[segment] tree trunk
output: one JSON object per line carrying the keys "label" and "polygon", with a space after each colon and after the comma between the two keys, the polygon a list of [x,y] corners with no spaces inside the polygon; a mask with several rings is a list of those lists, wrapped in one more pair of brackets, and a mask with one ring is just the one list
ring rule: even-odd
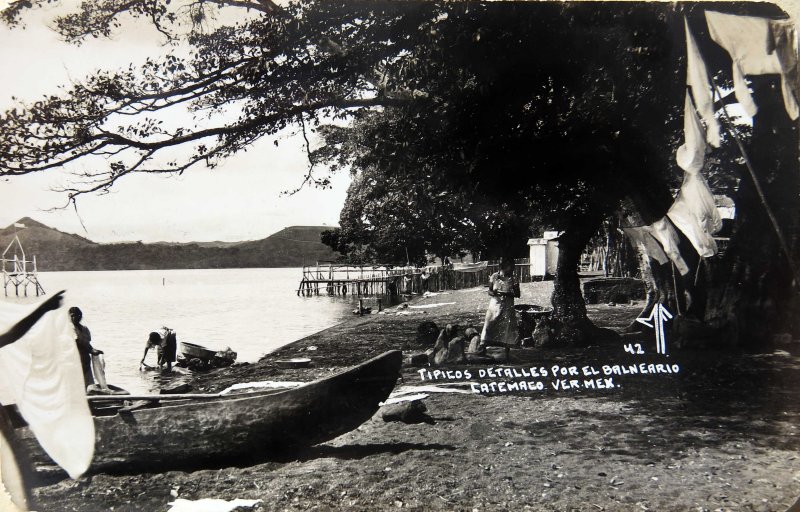
{"label": "tree trunk", "polygon": [[[656,261],[651,259],[642,245],[635,243],[631,243],[636,256],[640,277],[644,283],[646,292],[646,301],[638,317],[647,317],[656,303],[664,304],[670,311],[677,311],[676,302],[676,295],[672,272],[673,268],[671,263],[660,264]],[[626,210],[625,224],[639,226],[644,224],[641,215],[628,203]],[[633,320],[626,329],[627,332],[640,332],[644,330],[644,325]]]}
{"label": "tree trunk", "polygon": [[556,333],[555,340],[559,343],[570,343],[585,344],[597,330],[593,323],[586,317],[586,308],[578,273],[578,269],[582,252],[601,225],[602,218],[593,219],[585,218],[582,223],[574,222],[558,239],[558,255],[554,289],[551,299],[553,306],[553,313],[551,317]]}
{"label": "tree trunk", "polygon": [[[662,289],[656,280],[653,270],[653,266],[648,255],[642,246],[634,243],[634,249],[636,252],[639,268],[641,278],[645,285],[646,299],[644,306],[638,317],[646,317],[649,312],[655,304],[661,301],[661,293]],[[643,325],[633,320],[626,329],[627,332],[639,332],[643,330]]]}
{"label": "tree trunk", "polygon": [[754,99],[759,108],[753,124],[752,140],[747,151],[766,198],[766,203],[771,209],[790,249],[791,263],[781,246],[778,236],[750,175],[745,171],[735,199],[736,215],[733,234],[725,255],[714,267],[708,278],[708,293],[704,317],[706,324],[716,329],[718,341],[726,345],[736,345],[752,348],[763,348],[769,346],[773,334],[790,331],[796,338],[799,334],[797,325],[790,325],[790,310],[797,297],[792,282],[794,277],[792,265],[797,266],[798,212],[798,199],[800,195],[800,174],[798,170],[798,137],[797,124],[791,121],[785,113],[779,81],[772,77],[754,77]]}

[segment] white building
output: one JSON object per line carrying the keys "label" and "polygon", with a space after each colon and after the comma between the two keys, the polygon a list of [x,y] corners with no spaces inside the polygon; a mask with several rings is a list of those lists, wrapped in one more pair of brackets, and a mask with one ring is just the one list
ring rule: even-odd
{"label": "white building", "polygon": [[554,275],[556,272],[558,255],[558,241],[555,239],[562,233],[557,231],[544,231],[542,238],[532,238],[528,240],[529,252],[530,271],[531,277],[546,277]]}

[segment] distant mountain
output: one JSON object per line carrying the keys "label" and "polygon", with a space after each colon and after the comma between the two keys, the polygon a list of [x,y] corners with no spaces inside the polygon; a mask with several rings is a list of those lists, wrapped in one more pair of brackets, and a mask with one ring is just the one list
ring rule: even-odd
{"label": "distant mountain", "polygon": [[[86,267],[81,260],[83,255],[93,251],[98,245],[90,240],[74,234],[65,233],[45,225],[28,217],[25,217],[16,222],[26,226],[22,229],[15,229],[13,224],[0,230],[0,251],[5,251],[13,239],[16,230],[25,252],[26,259],[30,260],[36,255],[38,269],[43,270],[49,268],[63,270],[76,266],[82,269]],[[13,248],[7,256],[13,256]]]}
{"label": "distant mountain", "polygon": [[244,243],[245,242],[228,242],[220,241],[198,242],[170,242],[161,241],[157,242],[153,242],[152,245],[170,245],[179,246],[196,245],[202,247],[230,247]]}
{"label": "distant mountain", "polygon": [[[201,268],[297,267],[319,261],[336,259],[339,255],[320,241],[320,234],[330,227],[320,226],[295,226],[286,228],[262,240],[239,242],[203,242],[177,243],[161,242],[146,244],[139,242],[100,244],[74,234],[64,233],[27,217],[17,221],[27,227],[16,230],[28,259],[36,255],[38,268],[42,271],[160,269]],[[13,240],[15,229],[13,225],[0,230],[0,250],[4,250]]]}
{"label": "distant mountain", "polygon": [[[320,239],[321,232],[331,228],[323,226],[292,226],[284,229],[264,239],[237,244],[236,248],[246,254],[256,255],[263,254],[269,254],[272,261],[279,267],[308,265],[320,261],[333,261],[339,256],[330,247],[322,243]],[[301,259],[298,263],[298,255]]]}

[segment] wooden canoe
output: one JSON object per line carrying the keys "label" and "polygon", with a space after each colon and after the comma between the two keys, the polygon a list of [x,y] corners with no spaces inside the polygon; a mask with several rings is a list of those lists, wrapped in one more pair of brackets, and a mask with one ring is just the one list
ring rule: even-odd
{"label": "wooden canoe", "polygon": [[[89,472],[182,469],[190,469],[248,462],[282,454],[290,450],[310,446],[333,439],[356,428],[371,417],[391,393],[400,374],[402,356],[400,351],[390,351],[352,368],[293,389],[261,391],[242,395],[218,396],[205,400],[168,401],[168,394],[160,406],[95,417],[96,444],[94,458]],[[50,467],[54,464],[39,446],[28,429],[24,427],[16,430],[28,450],[33,466]]]}

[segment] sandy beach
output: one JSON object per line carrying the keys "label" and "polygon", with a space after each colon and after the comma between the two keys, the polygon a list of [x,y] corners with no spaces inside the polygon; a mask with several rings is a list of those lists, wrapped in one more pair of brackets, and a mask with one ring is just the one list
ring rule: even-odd
{"label": "sandy beach", "polygon": [[[456,366],[433,380],[433,368],[405,365],[399,387],[452,384],[471,391],[469,382],[497,384],[490,393],[432,393],[424,402],[433,422],[413,424],[383,421],[380,411],[355,431],[301,452],[238,467],[137,474],[97,474],[74,480],[41,480],[33,493],[42,510],[113,511],[166,510],[174,498],[262,499],[253,510],[676,510],[786,510],[800,495],[800,464],[797,457],[800,367],[794,343],[765,354],[671,350],[667,359],[655,357],[652,331],[601,344],[559,349],[514,349],[509,364]],[[411,306],[354,318],[280,349],[257,362],[197,375],[192,384],[194,392],[218,391],[234,383],[268,380],[312,380],[394,348],[408,354],[425,349],[415,342],[417,328],[422,321],[480,327],[488,299],[483,288],[475,288],[412,300]],[[589,314],[598,326],[622,330],[640,311],[643,304],[589,306]],[[548,304],[552,283],[525,283],[518,303]],[[274,360],[299,356],[312,358],[311,368],[287,370],[276,367]],[[542,389],[521,390],[498,386],[500,382],[541,382]],[[623,346],[638,342],[644,347],[644,355],[631,355]],[[644,368],[644,373],[624,373],[631,365]]]}

